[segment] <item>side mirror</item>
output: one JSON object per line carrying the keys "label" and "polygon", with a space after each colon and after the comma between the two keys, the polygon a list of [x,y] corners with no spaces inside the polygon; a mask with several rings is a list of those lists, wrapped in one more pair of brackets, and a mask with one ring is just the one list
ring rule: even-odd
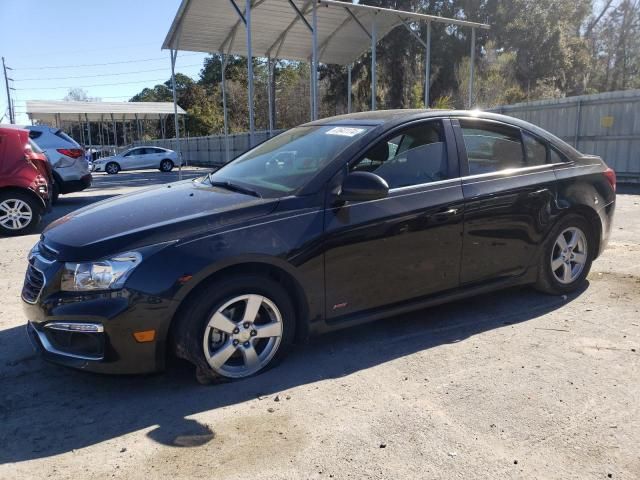
{"label": "side mirror", "polygon": [[389,189],[387,182],[382,178],[374,173],[366,172],[353,172],[344,179],[340,193],[338,198],[342,201],[366,201],[379,199],[387,197]]}

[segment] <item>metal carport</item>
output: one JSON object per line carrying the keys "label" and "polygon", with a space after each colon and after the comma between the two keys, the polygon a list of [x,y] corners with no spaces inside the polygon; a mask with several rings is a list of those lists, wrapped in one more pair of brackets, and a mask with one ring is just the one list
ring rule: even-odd
{"label": "metal carport", "polygon": [[[73,101],[49,101],[31,100],[26,102],[26,110],[30,120],[57,126],[62,129],[63,122],[83,123],[87,125],[88,142],[82,142],[93,146],[90,122],[99,122],[100,126],[111,121],[114,132],[116,123],[135,120],[138,134],[141,130],[140,122],[152,119],[158,119],[161,123],[161,129],[164,133],[163,123],[165,118],[170,114],[185,115],[185,110],[171,102],[95,102]],[[114,144],[117,148],[117,140],[114,134]]]}
{"label": "metal carport", "polygon": [[[458,19],[453,19],[405,11],[361,5],[331,0],[245,0],[244,8],[234,0],[183,0],[161,48],[170,50],[173,79],[177,51],[218,52],[223,59],[222,72],[222,86],[225,134],[228,135],[225,81],[226,58],[230,55],[241,55],[251,59],[255,56],[266,57],[268,61],[269,126],[272,130],[274,102],[271,96],[274,59],[283,59],[309,62],[311,66],[311,90],[310,107],[312,121],[318,117],[318,99],[317,72],[319,63],[347,65],[349,69],[348,102],[349,111],[351,104],[350,64],[370,48],[372,53],[372,89],[371,109],[376,110],[376,43],[397,26],[404,25],[425,48],[425,106],[429,100],[430,54],[430,22],[439,22],[471,28],[471,61],[469,95],[471,99],[473,84],[476,28],[489,29],[489,25]],[[248,99],[250,135],[254,133],[253,89],[253,61],[248,61]],[[427,22],[427,41],[423,41],[410,25],[416,22]],[[244,26],[245,35],[237,33]]]}

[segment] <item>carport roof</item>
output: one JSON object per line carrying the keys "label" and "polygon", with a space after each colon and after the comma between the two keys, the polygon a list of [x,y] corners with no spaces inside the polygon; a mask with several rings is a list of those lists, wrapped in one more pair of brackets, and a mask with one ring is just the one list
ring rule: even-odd
{"label": "carport roof", "polygon": [[[351,63],[371,48],[371,28],[374,15],[376,19],[377,38],[380,39],[404,22],[419,21],[428,21],[487,29],[488,25],[462,20],[329,0],[317,0],[318,50],[318,61],[322,63],[344,65]],[[244,14],[245,2],[235,2],[231,0],[183,0],[163,44],[163,48],[186,51],[219,52],[246,56],[247,48],[243,22],[236,7]],[[312,0],[252,0],[251,15],[252,45],[254,55],[300,61],[309,61],[312,56],[312,41],[310,31],[312,20]],[[304,20],[297,14],[295,7],[303,14]]]}
{"label": "carport roof", "polygon": [[[172,102],[94,102],[72,101],[46,101],[35,100],[26,102],[26,111],[31,119],[47,123],[55,123],[57,118],[62,121],[85,121],[88,117],[89,121],[111,120],[111,114],[116,121],[141,119],[147,116],[153,118],[174,113],[174,106]],[[177,109],[178,115],[187,114],[179,105]]]}

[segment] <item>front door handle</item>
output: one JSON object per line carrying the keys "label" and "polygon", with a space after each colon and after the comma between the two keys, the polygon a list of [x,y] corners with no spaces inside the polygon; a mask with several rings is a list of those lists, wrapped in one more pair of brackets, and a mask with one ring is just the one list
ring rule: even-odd
{"label": "front door handle", "polygon": [[455,208],[449,208],[451,209],[434,214],[435,220],[439,221],[443,221],[450,217],[457,215],[459,211],[459,209]]}

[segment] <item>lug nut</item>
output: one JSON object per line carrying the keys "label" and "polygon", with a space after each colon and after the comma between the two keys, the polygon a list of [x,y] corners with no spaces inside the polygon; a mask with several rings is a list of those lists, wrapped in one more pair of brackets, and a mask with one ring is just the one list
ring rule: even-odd
{"label": "lug nut", "polygon": [[238,334],[240,330],[238,330],[240,329],[236,327],[235,329],[234,327],[233,334]]}
{"label": "lug nut", "polygon": [[244,328],[247,329],[250,327],[250,323],[248,322],[244,322],[243,325]]}
{"label": "lug nut", "polygon": [[232,344],[234,345],[232,346],[237,346],[239,344],[239,340],[235,339],[237,340],[233,340]]}
{"label": "lug nut", "polygon": [[250,346],[250,341],[249,343],[248,341],[244,343],[244,347],[247,348],[251,347]]}

